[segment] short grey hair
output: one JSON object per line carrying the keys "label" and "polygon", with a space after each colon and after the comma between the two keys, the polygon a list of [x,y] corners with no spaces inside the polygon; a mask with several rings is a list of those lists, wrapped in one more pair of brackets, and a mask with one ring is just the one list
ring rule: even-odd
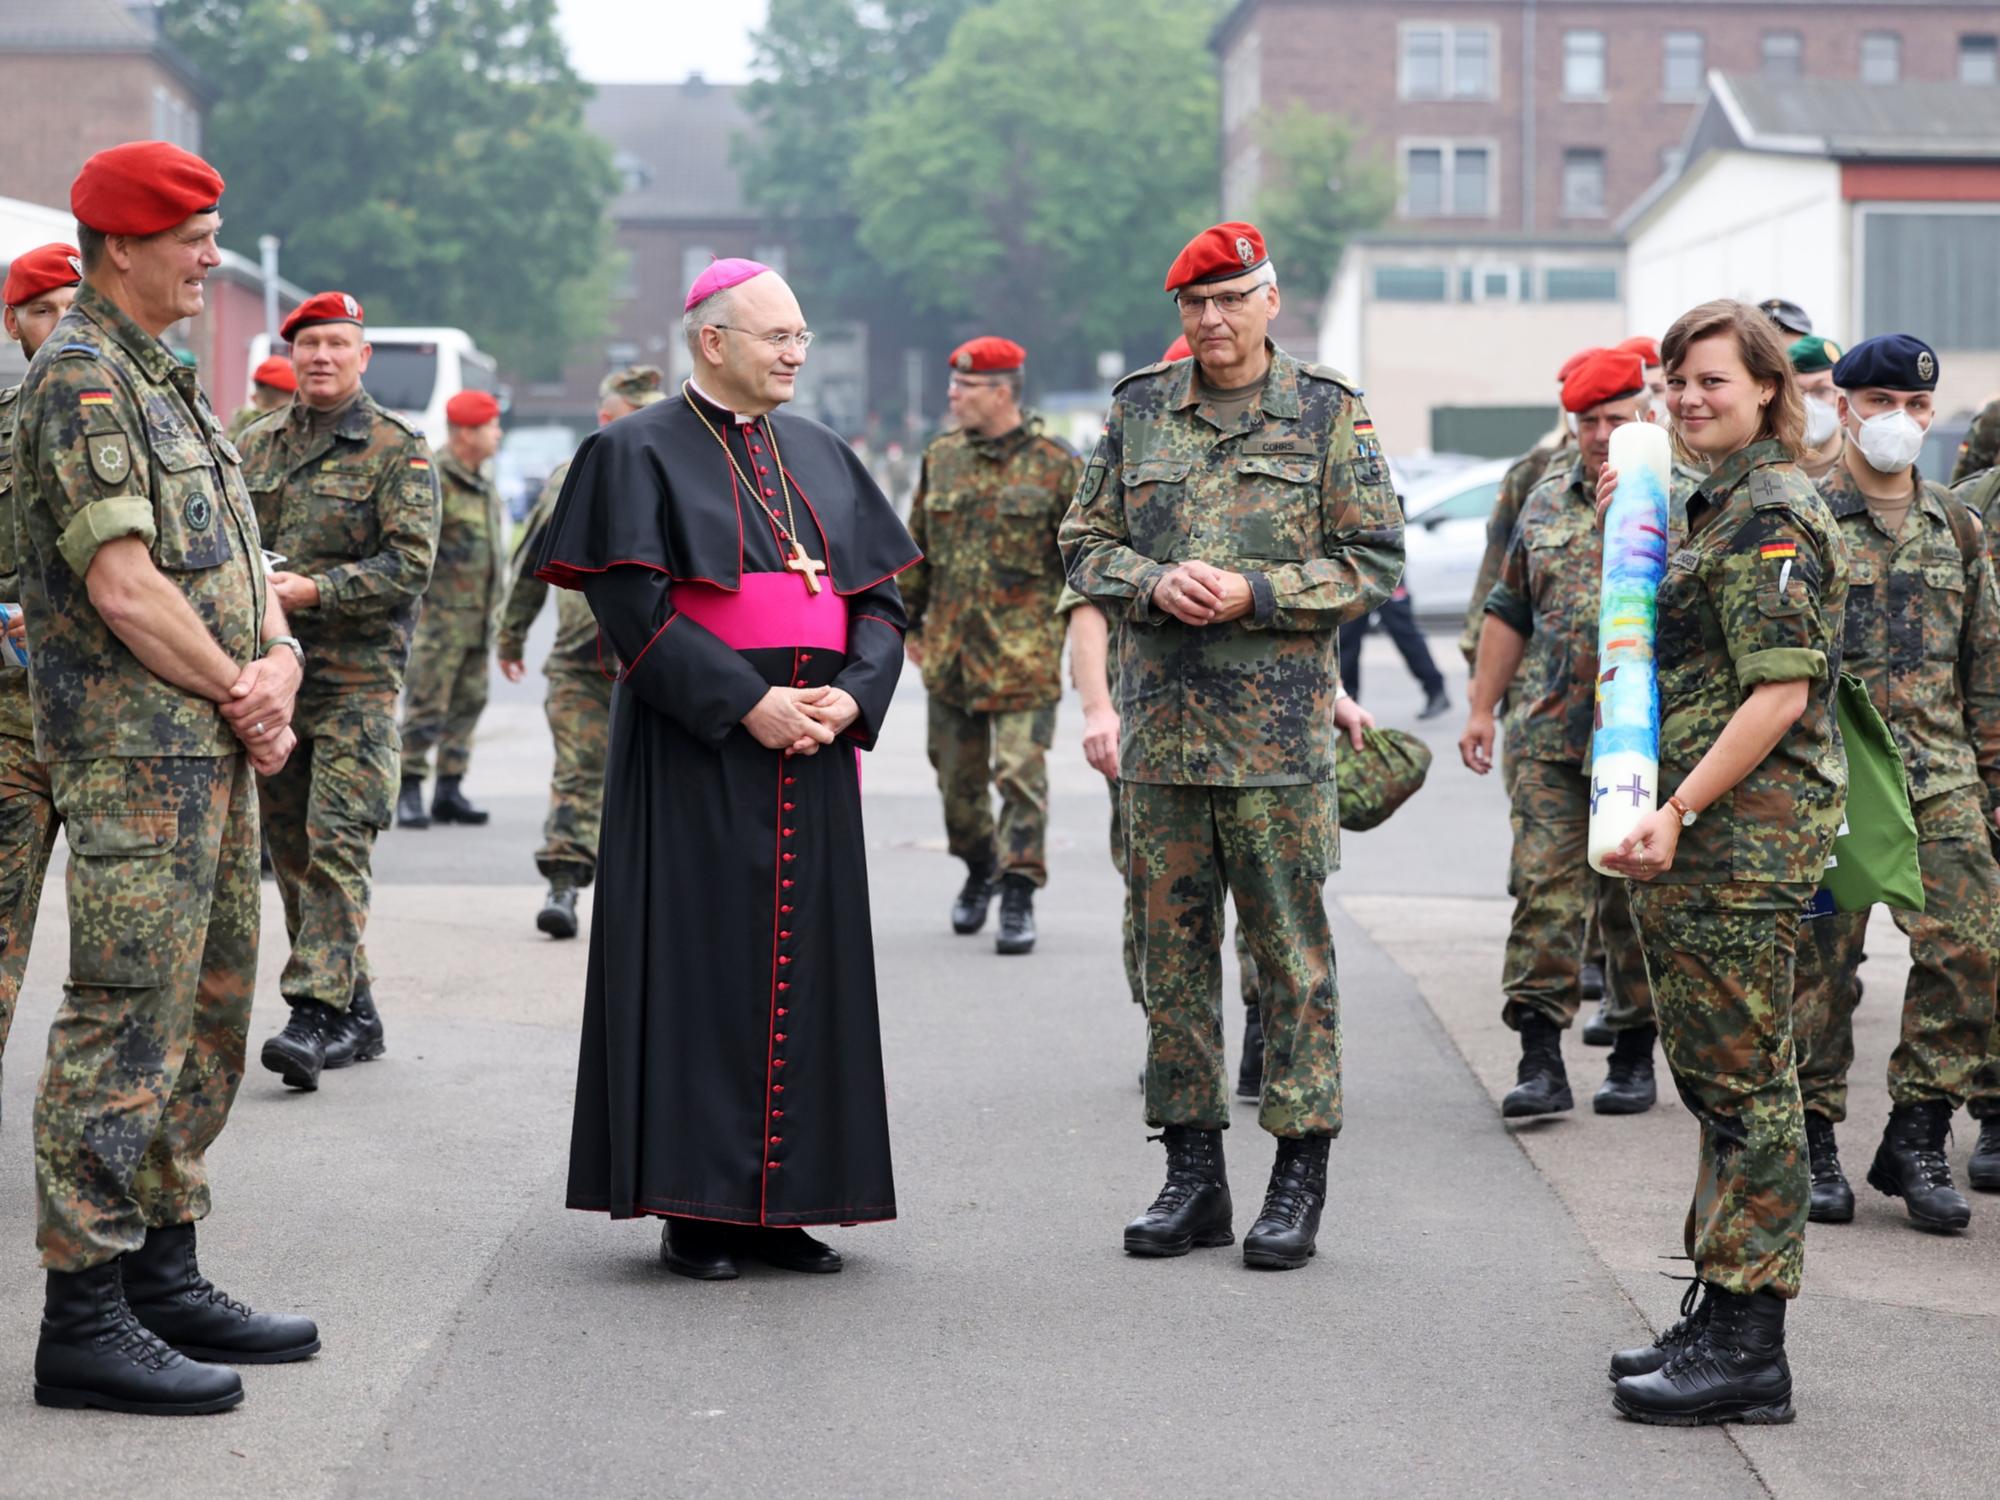
{"label": "short grey hair", "polygon": [[733,291],[727,287],[716,291],[686,310],[681,323],[684,342],[691,358],[698,358],[700,351],[700,332],[704,326],[717,326],[730,315],[733,305]]}

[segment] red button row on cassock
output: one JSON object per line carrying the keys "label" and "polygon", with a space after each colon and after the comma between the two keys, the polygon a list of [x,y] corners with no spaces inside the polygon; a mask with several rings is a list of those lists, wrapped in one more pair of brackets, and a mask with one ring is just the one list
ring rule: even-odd
{"label": "red button row on cassock", "polygon": [[[786,1059],[776,1054],[787,1040],[787,1033],[773,1030],[771,1067],[775,1070],[786,1067]],[[777,964],[788,972],[792,961],[791,955],[782,953],[777,956]],[[777,936],[781,943],[789,942],[794,935],[789,927],[779,928]],[[781,823],[780,830],[782,839],[792,839],[797,830]],[[778,993],[787,994],[791,987],[790,980],[779,980],[775,987]],[[779,1171],[782,1164],[767,1154],[766,1166],[768,1171]],[[781,778],[783,787],[790,788],[796,785],[796,777],[787,773]],[[789,814],[796,810],[796,801],[787,800],[782,802],[782,811]],[[790,917],[795,909],[790,903],[780,903],[780,914]],[[795,855],[788,851],[781,854],[782,864],[794,863]],[[783,1136],[772,1134],[768,1144],[774,1147],[782,1144]],[[780,883],[783,890],[791,890],[795,884],[791,878],[785,878]],[[782,1018],[789,1014],[789,1007],[775,1007],[775,1015]],[[772,1109],[772,1117],[776,1119],[784,1117],[781,1109]],[[773,1094],[781,1094],[784,1086],[773,1084]],[[795,680],[794,686],[806,686],[803,676]],[[799,661],[810,659],[807,653],[799,653]]]}

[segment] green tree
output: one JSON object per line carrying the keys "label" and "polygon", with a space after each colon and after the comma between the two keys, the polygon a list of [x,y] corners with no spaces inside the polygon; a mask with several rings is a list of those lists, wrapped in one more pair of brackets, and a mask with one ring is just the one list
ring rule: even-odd
{"label": "green tree", "polygon": [[1361,149],[1352,126],[1295,100],[1281,112],[1265,111],[1256,123],[1263,163],[1256,219],[1287,280],[1315,302],[1324,295],[1351,237],[1382,224],[1395,204],[1394,177],[1385,162]]}
{"label": "green tree", "polygon": [[864,125],[850,183],[862,246],[917,304],[1029,344],[1045,376],[1087,377],[1094,353],[1113,348],[1154,358],[1175,325],[1160,279],[1180,246],[1215,216],[1217,91],[1207,37],[1219,11],[1213,0],[1007,0],[963,15],[935,68],[879,104]]}
{"label": "green tree", "polygon": [[612,262],[605,209],[617,186],[607,147],[581,123],[587,87],[572,71],[553,25],[555,0],[165,0],[167,34],[219,88],[204,151],[226,178],[224,242],[253,256],[259,234],[279,236],[287,278],[313,289],[337,287],[362,298],[374,323],[419,322],[463,326],[507,365],[531,377],[555,374],[567,349],[601,329]]}

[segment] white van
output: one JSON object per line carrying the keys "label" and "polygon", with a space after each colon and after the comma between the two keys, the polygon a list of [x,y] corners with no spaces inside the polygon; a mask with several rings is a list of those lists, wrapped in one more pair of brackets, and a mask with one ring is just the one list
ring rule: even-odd
{"label": "white van", "polygon": [[[446,437],[445,404],[461,390],[474,389],[502,395],[495,360],[479,350],[465,330],[451,327],[370,327],[365,331],[373,350],[363,385],[377,402],[418,425],[434,446],[442,447]],[[268,336],[260,334],[252,339],[248,358],[251,371],[272,351]]]}

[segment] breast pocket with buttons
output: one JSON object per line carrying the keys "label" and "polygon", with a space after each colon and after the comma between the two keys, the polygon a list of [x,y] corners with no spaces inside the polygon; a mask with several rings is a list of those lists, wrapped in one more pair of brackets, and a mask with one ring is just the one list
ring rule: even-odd
{"label": "breast pocket with buttons", "polygon": [[190,432],[153,428],[149,434],[150,458],[155,470],[156,561],[163,570],[196,571],[217,567],[232,557],[224,516],[221,473],[214,453]]}
{"label": "breast pocket with buttons", "polygon": [[294,525],[300,537],[300,551],[311,557],[354,559],[373,555],[379,544],[379,519],[373,499],[373,475],[324,469],[312,477],[305,498],[305,509]]}
{"label": "breast pocket with buttons", "polygon": [[1238,480],[1235,494],[1214,520],[1224,549],[1245,560],[1297,561],[1319,554],[1317,463],[1315,459],[1256,455],[1241,458],[1233,468]]}
{"label": "breast pocket with buttons", "polygon": [[1160,561],[1179,561],[1188,555],[1185,546],[1191,523],[1186,482],[1193,464],[1187,459],[1154,458],[1127,463],[1121,470],[1125,517],[1132,546],[1144,556]]}

